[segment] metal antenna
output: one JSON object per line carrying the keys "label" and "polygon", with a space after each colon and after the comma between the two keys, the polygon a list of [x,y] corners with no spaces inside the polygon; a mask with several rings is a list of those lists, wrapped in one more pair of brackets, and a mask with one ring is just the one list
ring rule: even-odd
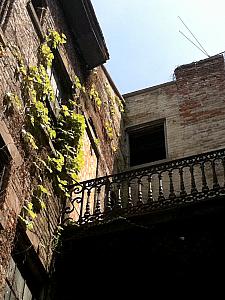
{"label": "metal antenna", "polygon": [[183,24],[187,29],[198,44],[200,46],[198,46],[190,39],[183,33],[180,30],[179,32],[189,41],[194,45],[202,52],[207,56],[210,57],[210,56],[198,40],[187,26],[181,18],[181,17],[178,16],[178,17]]}
{"label": "metal antenna", "polygon": [[199,47],[190,39],[182,32],[179,30],[180,33],[189,41],[197,48],[204,54],[209,57],[211,57]]}

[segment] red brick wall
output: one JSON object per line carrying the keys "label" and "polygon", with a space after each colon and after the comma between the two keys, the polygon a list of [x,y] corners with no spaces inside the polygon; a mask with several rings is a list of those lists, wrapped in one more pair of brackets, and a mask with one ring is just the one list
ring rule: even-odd
{"label": "red brick wall", "polygon": [[176,77],[179,103],[179,110],[181,125],[184,130],[183,134],[185,151],[186,153],[203,152],[223,147],[225,144],[225,140],[224,136],[225,132],[224,122],[225,110],[225,81],[224,58],[222,54],[217,56],[177,68],[175,72]]}

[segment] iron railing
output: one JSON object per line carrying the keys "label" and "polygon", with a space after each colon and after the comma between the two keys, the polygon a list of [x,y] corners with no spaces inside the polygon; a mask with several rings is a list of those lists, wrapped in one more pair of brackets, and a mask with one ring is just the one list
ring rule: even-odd
{"label": "iron railing", "polygon": [[102,177],[78,183],[72,187],[72,195],[70,203],[65,211],[66,215],[65,220],[72,220],[77,222],[83,224],[108,220],[120,216],[125,217],[147,213],[179,206],[214,198],[225,195],[225,148],[219,150],[192,156],[159,164],[155,164],[145,168],[137,169],[114,175]]}

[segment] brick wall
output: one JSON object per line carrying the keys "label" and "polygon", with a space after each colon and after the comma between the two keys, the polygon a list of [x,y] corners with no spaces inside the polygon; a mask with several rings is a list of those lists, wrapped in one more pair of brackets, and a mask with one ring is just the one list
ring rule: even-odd
{"label": "brick wall", "polygon": [[214,57],[181,67],[180,67],[175,70],[175,74],[177,79],[177,86],[179,101],[179,112],[181,123],[183,130],[184,154],[191,154],[205,152],[209,150],[213,150],[219,148],[224,147],[225,141],[224,135],[225,131],[224,125],[225,105],[225,85],[224,58],[222,54]]}
{"label": "brick wall", "polygon": [[224,65],[224,58],[221,54],[214,57],[179,67],[175,70],[176,81],[167,83],[125,95],[126,105],[126,127],[129,127],[161,119],[165,119],[166,123],[166,139],[168,155],[168,160],[204,152],[224,147],[225,143],[224,127],[225,105],[225,87],[224,82],[225,78]]}
{"label": "brick wall", "polygon": [[[79,177],[84,180],[95,176],[98,169],[98,175],[105,175],[117,170],[118,161],[122,169],[123,156],[118,145],[121,143],[120,127],[122,126],[121,114],[116,103],[112,103],[115,111],[112,123],[113,139],[109,139],[104,130],[104,121],[109,114],[109,100],[105,90],[106,83],[114,97],[117,93],[103,69],[99,66],[93,73],[85,70],[83,62],[78,52],[74,38],[71,34],[61,9],[55,1],[47,1],[48,7],[43,21],[41,30],[45,33],[50,28],[67,35],[67,44],[59,48],[59,54],[70,79],[74,80],[75,75],[79,76],[82,83],[88,88],[94,82],[104,105],[99,108],[86,96],[80,95],[79,102],[82,106],[87,120],[91,116],[96,131],[96,135],[89,128],[85,134],[83,149],[85,153],[85,164]],[[5,195],[0,204],[0,267],[0,299],[4,284],[7,268],[15,234],[17,219],[25,200],[29,199],[32,188],[31,183],[31,176],[29,172],[29,163],[21,141],[21,131],[23,124],[23,115],[15,110],[10,114],[5,115],[4,97],[7,92],[13,92],[20,95],[20,84],[15,77],[16,62],[10,50],[6,47],[5,53],[0,59],[0,132],[7,146],[12,157],[12,166],[9,181]],[[14,45],[18,47],[29,65],[34,65],[37,61],[37,50],[40,43],[40,36],[27,10],[27,0],[15,0],[3,33],[0,28],[0,40],[3,46]],[[53,233],[60,220],[61,206],[60,199],[55,195],[50,182],[46,179],[45,183],[52,195],[48,202],[46,211],[39,214],[35,221],[34,230],[26,232],[31,243],[44,268],[48,271],[51,265]],[[93,140],[97,137],[101,143],[96,146]]]}

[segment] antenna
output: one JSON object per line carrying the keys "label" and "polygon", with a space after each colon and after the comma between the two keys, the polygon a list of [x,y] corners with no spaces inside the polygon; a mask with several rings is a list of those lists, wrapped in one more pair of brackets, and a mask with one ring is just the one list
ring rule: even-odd
{"label": "antenna", "polygon": [[203,53],[207,56],[210,57],[210,56],[207,52],[203,47],[201,44],[191,31],[184,22],[181,18],[181,17],[178,16],[178,17],[183,24],[187,29],[198,44],[200,46],[198,46],[189,38],[182,32],[179,30],[180,33],[189,41]]}

